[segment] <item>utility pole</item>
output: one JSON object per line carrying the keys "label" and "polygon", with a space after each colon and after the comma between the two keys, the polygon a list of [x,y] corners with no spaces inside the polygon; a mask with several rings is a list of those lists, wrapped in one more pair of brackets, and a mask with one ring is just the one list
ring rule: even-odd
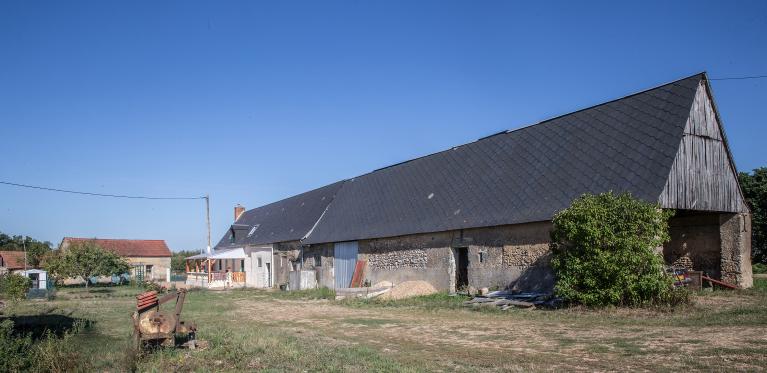
{"label": "utility pole", "polygon": [[26,242],[26,237],[23,237],[22,240],[23,247],[24,253],[24,272],[26,276],[27,270],[27,254],[25,240]]}
{"label": "utility pole", "polygon": [[206,210],[207,232],[207,249],[206,253],[210,254],[211,250],[211,233],[210,214],[210,210],[209,203],[210,197],[206,194],[205,198],[206,206]]}

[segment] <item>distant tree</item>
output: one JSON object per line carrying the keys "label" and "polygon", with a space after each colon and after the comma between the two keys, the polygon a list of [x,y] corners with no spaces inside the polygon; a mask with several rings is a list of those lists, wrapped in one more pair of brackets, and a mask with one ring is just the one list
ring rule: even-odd
{"label": "distant tree", "polygon": [[23,251],[26,246],[28,266],[33,267],[39,267],[44,256],[52,250],[52,244],[47,241],[39,241],[31,237],[18,235],[12,236],[2,233],[0,233],[0,250],[7,251]]}
{"label": "distant tree", "polygon": [[174,252],[172,256],[171,263],[171,267],[173,271],[183,272],[186,268],[186,258],[195,255],[199,254],[199,251],[181,250],[183,251]]}
{"label": "distant tree", "polygon": [[82,277],[85,281],[86,289],[89,284],[89,279],[93,276],[107,276],[125,273],[130,270],[130,265],[126,260],[111,251],[105,250],[92,242],[82,242],[70,246],[47,257],[44,263],[44,267],[53,277],[58,279]]}
{"label": "distant tree", "polygon": [[739,173],[739,179],[741,187],[752,214],[752,258],[755,263],[767,263],[767,167],[762,167],[753,170],[751,174],[743,172]]}
{"label": "distant tree", "polygon": [[659,209],[658,204],[652,204],[635,199],[628,194],[603,193],[598,195],[585,195],[577,199],[566,209],[556,214],[553,220],[554,228],[552,232],[552,266],[556,276],[555,293],[568,300],[589,306],[605,306],[609,305],[634,306],[668,301],[671,287],[670,276],[666,275],[663,259],[655,250],[669,239],[668,220],[673,213]]}

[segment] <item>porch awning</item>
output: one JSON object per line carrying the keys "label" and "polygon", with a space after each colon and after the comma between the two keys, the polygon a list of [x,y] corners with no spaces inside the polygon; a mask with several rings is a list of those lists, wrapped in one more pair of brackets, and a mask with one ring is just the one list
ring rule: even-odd
{"label": "porch awning", "polygon": [[244,248],[236,248],[232,249],[221,250],[213,253],[208,257],[211,259],[244,259],[247,257],[244,251]]}
{"label": "porch awning", "polygon": [[186,260],[194,260],[217,259],[245,259],[247,256],[245,252],[244,248],[234,248],[230,249],[219,250],[209,254],[205,253],[192,256],[186,258]]}

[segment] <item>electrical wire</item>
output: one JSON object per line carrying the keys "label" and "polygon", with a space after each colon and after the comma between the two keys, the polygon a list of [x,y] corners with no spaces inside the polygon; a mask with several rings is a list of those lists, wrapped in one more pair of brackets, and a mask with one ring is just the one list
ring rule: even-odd
{"label": "electrical wire", "polygon": [[710,78],[709,80],[713,81],[734,80],[758,79],[760,79],[767,78],[767,75],[759,75],[757,76],[749,76],[735,77],[715,78]]}
{"label": "electrical wire", "polygon": [[156,200],[189,200],[206,199],[206,196],[194,197],[165,197],[143,196],[109,194],[88,192],[77,191],[55,188],[37,186],[15,183],[4,181],[0,181],[0,184],[25,188],[42,190],[74,194],[93,196],[117,198],[137,199]]}

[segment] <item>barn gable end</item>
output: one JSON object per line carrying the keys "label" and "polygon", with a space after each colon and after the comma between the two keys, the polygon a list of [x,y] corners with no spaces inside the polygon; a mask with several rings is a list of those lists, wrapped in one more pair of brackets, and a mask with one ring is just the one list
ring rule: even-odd
{"label": "barn gable end", "polygon": [[701,79],[686,123],[681,141],[664,188],[659,198],[659,203],[665,208],[727,212],[747,212],[737,179],[736,172],[727,145],[723,130],[714,106],[705,80]]}

